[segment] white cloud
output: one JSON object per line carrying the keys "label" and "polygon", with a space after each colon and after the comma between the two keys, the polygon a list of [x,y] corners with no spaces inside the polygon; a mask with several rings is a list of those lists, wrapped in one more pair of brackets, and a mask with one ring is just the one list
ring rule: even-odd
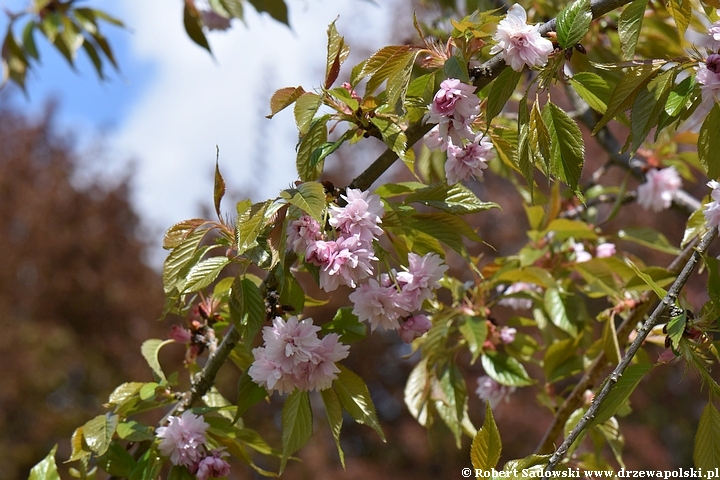
{"label": "white cloud", "polygon": [[[165,228],[177,221],[197,216],[200,204],[212,209],[212,175],[215,157],[215,145],[219,145],[221,170],[231,190],[252,189],[257,200],[275,195],[295,180],[294,163],[296,132],[291,109],[270,120],[265,119],[271,94],[278,88],[300,85],[307,89],[319,86],[324,72],[327,25],[339,15],[338,28],[353,48],[353,41],[364,49],[376,49],[387,43],[393,18],[388,7],[361,0],[309,0],[304,3],[289,1],[292,30],[247,8],[247,26],[236,20],[231,30],[208,35],[215,59],[192,43],[183,30],[181,12],[177,2],[149,2],[145,0],[129,0],[121,3],[124,10],[120,15],[133,30],[131,42],[132,54],[155,66],[154,80],[112,137],[111,144],[121,158],[136,157],[135,203],[143,218],[155,227]],[[227,203],[223,208],[230,213],[235,207]]]}

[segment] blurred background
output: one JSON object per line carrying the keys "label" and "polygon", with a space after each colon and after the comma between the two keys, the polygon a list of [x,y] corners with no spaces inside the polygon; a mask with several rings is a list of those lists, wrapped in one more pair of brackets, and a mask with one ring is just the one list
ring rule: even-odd
{"label": "blurred background", "polygon": [[[422,19],[441,18],[452,10],[464,11],[472,2],[437,1],[289,0],[290,28],[248,8],[245,25],[235,19],[229,31],[209,33],[212,56],[191,42],[183,30],[180,1],[92,0],[91,4],[123,20],[128,29],[105,28],[121,71],[106,70],[107,81],[99,81],[88,61],[81,56],[74,71],[46,42],[38,41],[42,65],[29,74],[26,94],[10,85],[0,91],[0,323],[0,360],[4,367],[0,390],[0,480],[27,478],[28,471],[59,441],[58,464],[70,455],[69,438],[75,428],[99,413],[110,392],[123,381],[151,381],[151,374],[138,350],[146,338],[165,338],[175,318],[157,322],[164,305],[160,269],[165,254],[160,246],[163,231],[175,222],[210,213],[216,148],[229,191],[223,209],[234,212],[234,200],[271,198],[294,181],[294,149],[298,137],[290,111],[267,120],[269,96],[278,88],[301,85],[307,90],[319,85],[325,69],[326,26],[334,20],[351,48],[351,66],[383,45],[418,41],[411,22],[414,8]],[[395,335],[376,331],[364,342],[354,345],[347,365],[367,380],[388,440],[384,445],[371,429],[347,421],[341,436],[348,466],[343,471],[321,409],[316,416],[315,435],[282,476],[289,479],[460,478],[460,469],[469,466],[469,438],[459,451],[450,432],[439,424],[426,431],[409,415],[403,401],[403,385],[416,360]],[[624,420],[627,468],[668,468],[692,465],[692,438],[705,398],[693,373],[676,364],[656,369],[632,397],[635,412]],[[472,220],[485,241],[498,249],[474,246],[473,255],[514,254],[525,242],[526,216],[509,183],[495,177],[469,185],[483,198],[500,203],[504,211],[489,211]],[[495,412],[504,445],[503,461],[531,454],[551,419],[549,411],[536,403],[534,389],[519,390]],[[659,223],[674,245],[681,239],[686,217],[672,210],[661,218],[646,215],[634,204],[607,227],[614,232],[624,224]],[[377,142],[350,156],[340,149],[325,178],[344,186],[384,147]],[[276,396],[247,421],[278,446],[279,400]],[[219,390],[234,400],[236,375],[230,368],[220,371]],[[606,162],[606,153],[588,144],[587,172]],[[168,371],[182,368],[182,348],[162,353]],[[322,324],[342,302],[306,312]],[[482,423],[482,402],[471,394],[471,418],[477,426]],[[705,299],[701,287],[688,290],[689,306],[699,307]],[[642,253],[648,264],[667,265],[670,255]],[[408,179],[402,165],[396,165],[382,179]],[[236,465],[230,478],[257,478],[251,470]],[[477,365],[466,370],[469,392],[482,371]],[[9,12],[27,7],[26,0],[0,1]],[[460,261],[449,259],[456,275],[471,277]],[[694,191],[700,198],[705,192],[700,180]]]}

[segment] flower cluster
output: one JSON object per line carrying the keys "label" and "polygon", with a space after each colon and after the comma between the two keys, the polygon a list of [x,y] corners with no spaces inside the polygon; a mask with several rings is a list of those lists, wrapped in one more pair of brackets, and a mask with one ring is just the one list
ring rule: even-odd
{"label": "flower cluster", "polygon": [[703,211],[708,227],[712,228],[720,225],[720,183],[714,180],[710,180],[706,185],[712,189],[711,197],[714,201],[708,203],[703,207]]}
{"label": "flower cluster", "polygon": [[296,387],[304,391],[329,389],[339,370],[334,363],[348,357],[349,347],[341,343],[337,334],[329,334],[320,340],[317,335],[321,328],[313,324],[313,319],[309,318],[300,321],[294,316],[285,321],[281,317],[274,318],[272,326],[263,327],[264,346],[252,350],[255,360],[247,372],[254,382],[271,392],[276,390],[282,393],[291,393]]}
{"label": "flower cluster", "polygon": [[539,25],[527,25],[527,14],[523,7],[515,3],[509,10],[505,18],[499,22],[496,32],[493,38],[496,42],[490,51],[491,55],[500,53],[505,61],[514,71],[522,71],[524,66],[533,67],[540,67],[545,65],[553,48],[552,42],[542,37],[539,32]]}
{"label": "flower cluster", "polygon": [[371,279],[357,288],[349,297],[354,305],[353,312],[360,320],[369,322],[372,330],[381,325],[386,331],[400,329],[401,338],[408,343],[426,332],[432,326],[426,316],[419,315],[409,318],[401,325],[400,321],[415,311],[420,309],[424,300],[432,298],[434,290],[439,287],[439,282],[448,268],[437,254],[429,253],[422,257],[413,253],[408,253],[408,271],[392,272],[394,279],[388,274],[381,274],[379,279]]}
{"label": "flower cluster", "polygon": [[[592,253],[585,250],[585,246],[581,243],[574,243],[572,246],[575,256],[575,263],[583,263],[591,260],[593,257]],[[616,252],[616,246],[612,243],[605,242],[598,245],[595,250],[595,258],[603,258],[612,257]]]}
{"label": "flower cluster", "polygon": [[229,475],[230,465],[221,458],[221,451],[206,452],[206,432],[210,425],[204,421],[203,416],[197,416],[186,410],[181,416],[170,416],[167,426],[159,427],[156,432],[157,438],[161,439],[159,450],[165,456],[169,457],[172,464],[187,467],[191,473],[196,474],[199,480],[205,480],[209,478],[216,478]]}
{"label": "flower cluster", "polygon": [[385,210],[378,195],[372,195],[357,189],[349,189],[342,197],[347,203],[344,207],[333,205],[329,208],[329,224],[337,230],[337,238],[329,239],[318,222],[308,215],[303,215],[298,219],[289,223],[287,229],[287,246],[297,253],[305,255],[305,261],[319,267],[319,283],[321,288],[327,292],[334,291],[342,284],[355,288],[358,281],[373,274],[371,262],[377,260],[371,243],[384,232],[379,225]]}
{"label": "flower cluster", "polygon": [[637,190],[637,201],[644,209],[656,212],[669,208],[676,193],[680,188],[682,183],[679,175],[673,166],[659,170],[655,169],[650,169],[646,175],[646,182],[640,185]]}
{"label": "flower cluster", "polygon": [[495,409],[498,404],[503,400],[507,401],[507,397],[515,391],[515,387],[513,387],[502,385],[487,375],[483,375],[477,379],[478,386],[475,392],[479,397],[480,399],[488,401],[492,409]]}
{"label": "flower cluster", "polygon": [[470,127],[479,113],[479,99],[474,93],[476,87],[462,83],[459,79],[444,79],[430,106],[426,117],[427,121],[439,124],[429,132],[425,144],[432,149],[440,149],[447,152],[448,156],[445,167],[447,181],[451,184],[466,180],[473,176],[481,177],[488,161],[493,157],[492,148],[492,143],[481,134],[477,136]]}
{"label": "flower cluster", "polygon": [[712,49],[716,51],[720,48],[720,21],[715,21],[708,29],[708,34],[711,39]]}

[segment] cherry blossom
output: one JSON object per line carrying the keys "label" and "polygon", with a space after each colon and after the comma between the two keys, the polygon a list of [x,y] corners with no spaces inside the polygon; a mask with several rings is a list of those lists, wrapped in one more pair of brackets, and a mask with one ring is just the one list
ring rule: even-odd
{"label": "cherry blossom", "polygon": [[209,426],[204,420],[202,416],[197,416],[187,410],[180,416],[169,416],[168,425],[156,429],[156,436],[162,440],[159,445],[160,452],[165,456],[169,457],[171,462],[175,465],[190,467],[201,459],[205,451],[204,445],[206,440],[205,434]]}
{"label": "cherry blossom", "polygon": [[419,337],[428,332],[433,325],[426,315],[420,314],[409,318],[400,326],[399,335],[402,341],[406,343],[411,343],[414,339]]}
{"label": "cherry blossom", "polygon": [[575,254],[575,263],[583,263],[588,261],[592,259],[592,254],[586,251],[584,245],[581,243],[575,243],[571,246]]}
{"label": "cherry blossom", "polygon": [[472,121],[479,112],[479,99],[474,93],[477,87],[465,84],[458,79],[450,78],[443,81],[440,86],[440,90],[436,94],[432,102],[429,106],[429,111],[427,115],[427,121],[435,123],[441,123],[450,119],[456,120],[465,124]]}
{"label": "cherry blossom", "polygon": [[720,101],[720,54],[715,53],[708,56],[705,63],[700,63],[696,68],[696,80],[701,86],[702,101],[706,106],[714,103]]}
{"label": "cherry blossom", "polygon": [[515,328],[505,326],[500,329],[499,334],[500,339],[503,344],[509,344],[514,342],[517,332]]}
{"label": "cherry blossom", "polygon": [[715,21],[708,29],[708,34],[711,38],[712,48],[717,51],[720,47],[720,21]]}
{"label": "cherry blossom", "polygon": [[322,264],[319,274],[319,286],[326,292],[335,291],[341,284],[355,288],[358,281],[372,275],[373,271],[371,261],[377,260],[371,247],[362,242],[357,235],[345,238],[341,238],[334,242],[327,242],[334,244],[334,251],[324,264]]}
{"label": "cherry blossom", "polygon": [[335,205],[330,205],[330,225],[339,230],[346,235],[356,235],[361,241],[370,243],[384,232],[378,224],[382,223],[381,218],[384,213],[384,208],[379,196],[368,192],[350,188],[341,197],[348,202],[343,208]]}
{"label": "cherry blossom", "polygon": [[422,257],[414,253],[408,253],[408,271],[398,273],[396,277],[401,287],[401,292],[411,306],[410,310],[416,310],[420,308],[424,300],[432,298],[432,291],[440,287],[439,280],[443,278],[444,274],[449,268],[436,253],[429,253]]}
{"label": "cherry blossom", "polygon": [[539,32],[539,25],[528,25],[526,12],[523,7],[515,3],[509,10],[505,18],[499,22],[496,33],[493,37],[496,43],[489,52],[493,54],[500,53],[507,64],[516,71],[521,71],[525,65],[529,67],[541,67],[547,63],[548,57],[553,50],[552,42],[542,37]]}
{"label": "cherry blossom", "polygon": [[677,191],[681,186],[681,178],[673,166],[659,170],[653,168],[649,170],[646,175],[646,182],[639,186],[637,192],[637,198],[638,202],[643,208],[657,212],[669,208]]}
{"label": "cherry blossom", "polygon": [[711,196],[714,201],[704,204],[703,211],[708,227],[712,228],[720,225],[720,183],[714,180],[710,180],[706,185],[712,189]]}
{"label": "cherry blossom", "polygon": [[272,327],[264,327],[263,332],[264,346],[255,348],[252,352],[255,360],[247,372],[254,382],[271,392],[290,393],[297,388],[304,391],[322,390],[330,387],[340,369],[334,363],[348,357],[349,347],[341,343],[337,334],[328,334],[322,340],[316,335],[321,329],[314,325],[311,317],[298,322],[297,317],[291,317],[286,321],[279,317],[274,319]]}
{"label": "cherry blossom", "polygon": [[360,320],[369,322],[372,330],[380,326],[387,330],[394,330],[400,328],[399,319],[409,313],[410,306],[406,298],[398,290],[395,285],[385,285],[375,279],[371,279],[360,286],[348,297],[354,303],[353,312]]}
{"label": "cherry blossom", "polygon": [[228,476],[230,472],[230,464],[221,458],[226,453],[216,450],[211,453],[213,454],[205,457],[195,466],[189,470],[196,475],[198,480],[206,480],[209,478],[218,478]]}
{"label": "cherry blossom", "polygon": [[483,170],[487,168],[487,162],[495,156],[492,150],[493,144],[482,135],[479,135],[474,143],[471,143],[464,146],[457,146],[452,143],[447,146],[448,157],[445,166],[445,170],[448,184],[454,184],[458,182],[467,180],[472,177],[480,178],[483,174]]}
{"label": "cherry blossom", "polygon": [[318,222],[308,215],[304,214],[300,218],[289,223],[287,229],[287,246],[297,253],[305,253],[309,245],[314,242],[321,239],[322,235],[320,226]]}
{"label": "cherry blossom", "polygon": [[596,248],[596,255],[595,253],[596,258],[603,258],[612,257],[616,252],[616,247],[614,243],[609,243],[605,242],[600,244]]}
{"label": "cherry blossom", "polygon": [[480,399],[488,401],[492,409],[495,409],[498,404],[503,400],[507,401],[508,396],[515,391],[515,387],[511,387],[500,384],[485,374],[477,379],[478,386],[475,392],[479,397]]}

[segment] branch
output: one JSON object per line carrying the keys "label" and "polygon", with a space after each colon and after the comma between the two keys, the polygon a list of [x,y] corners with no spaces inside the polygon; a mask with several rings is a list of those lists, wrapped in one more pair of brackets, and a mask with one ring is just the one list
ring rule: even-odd
{"label": "branch", "polygon": [[[560,435],[567,420],[574,411],[581,406],[584,392],[594,387],[602,371],[606,367],[608,362],[604,350],[596,358],[557,411],[547,431],[535,450],[536,454],[548,453],[552,451],[555,439]],[[650,292],[645,292],[639,300],[637,304],[617,329],[617,338],[624,344],[635,326],[640,322],[649,308]],[[667,269],[674,274],[679,274],[681,266],[686,263],[694,251],[699,238],[695,237],[693,241],[671,262]]]}
{"label": "branch", "polygon": [[663,299],[657,306],[638,332],[636,337],[617,366],[607,378],[603,387],[588,410],[577,425],[553,454],[550,459],[544,474],[544,479],[548,479],[551,473],[566,454],[572,444],[594,418],[600,407],[605,400],[632,360],[649,333],[659,322],[664,311],[674,304],[679,294],[700,260],[702,254],[704,254],[718,233],[718,227],[714,227],[706,233]]}

